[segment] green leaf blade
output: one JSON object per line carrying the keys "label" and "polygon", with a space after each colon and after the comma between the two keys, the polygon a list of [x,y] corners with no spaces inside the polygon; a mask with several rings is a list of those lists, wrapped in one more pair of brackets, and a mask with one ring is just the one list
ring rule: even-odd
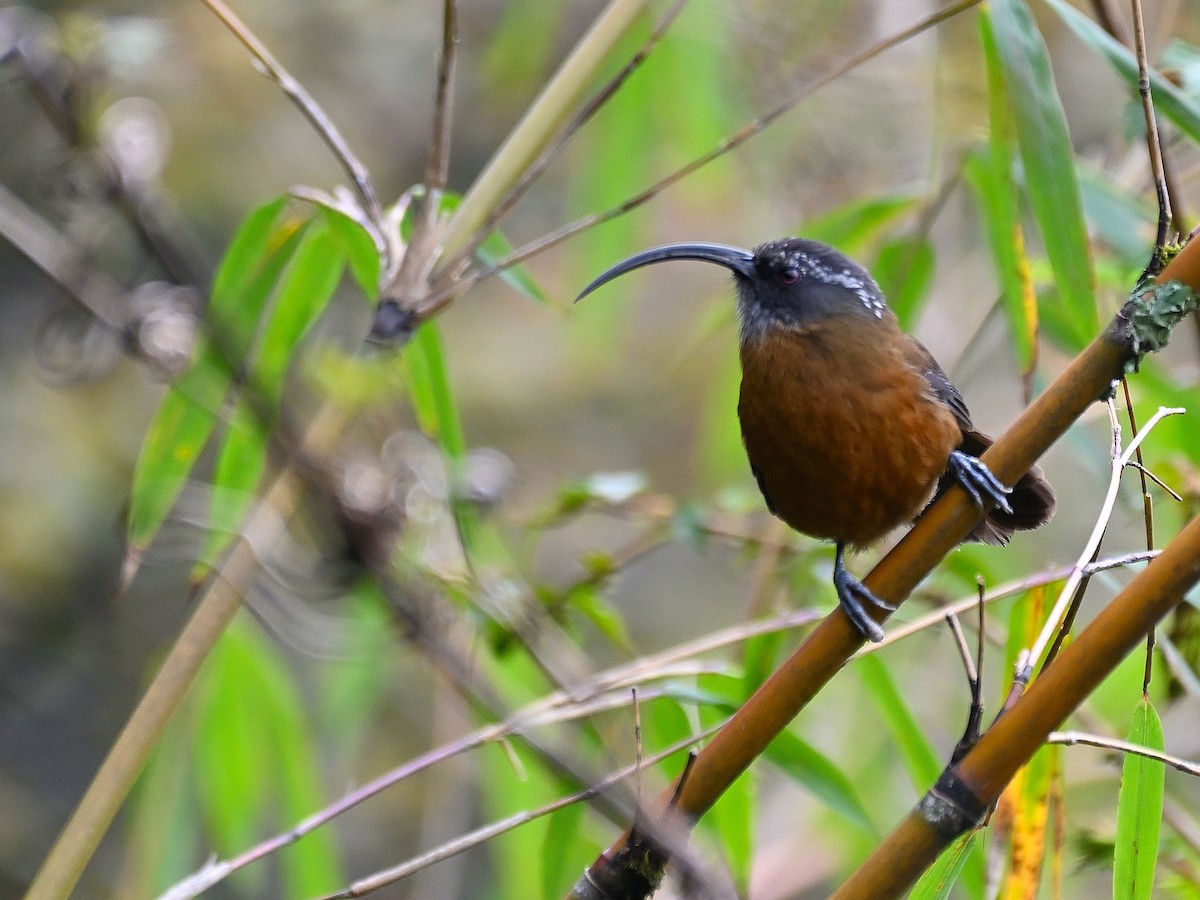
{"label": "green leaf blade", "polygon": [[1081,344],[1092,339],[1100,326],[1095,301],[1090,247],[1084,221],[1081,196],[1064,110],[1056,88],[1046,45],[1024,0],[994,0],[990,7],[991,21],[995,31],[995,42],[1016,126],[1017,139],[1032,207],[1055,278],[1058,295],[1070,316],[1076,340]]}
{"label": "green leaf blade", "polygon": [[169,388],[148,429],[133,474],[127,530],[127,538],[132,553],[139,553],[151,541],[162,525],[187,481],[215,426],[222,401],[230,380],[228,372],[206,346],[201,348],[197,362]]}
{"label": "green leaf blade", "polygon": [[273,405],[281,398],[287,370],[299,342],[329,303],[342,277],[345,261],[339,245],[324,222],[314,224],[306,231],[282,275],[253,368],[251,386],[261,391]]}
{"label": "green leaf blade", "polygon": [[[1165,763],[1135,754],[1126,754],[1122,768],[1122,777],[1118,800],[1116,841],[1114,854],[1113,887],[1114,900],[1150,900],[1153,895],[1165,785]],[[1136,709],[1128,742],[1162,752],[1164,744],[1161,722],[1149,699],[1144,696]]]}

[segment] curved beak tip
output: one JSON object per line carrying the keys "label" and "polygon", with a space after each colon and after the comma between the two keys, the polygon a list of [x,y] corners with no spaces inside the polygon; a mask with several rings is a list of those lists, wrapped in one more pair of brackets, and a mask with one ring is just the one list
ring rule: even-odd
{"label": "curved beak tip", "polygon": [[680,243],[660,246],[641,252],[614,265],[600,275],[584,288],[576,298],[577,302],[610,280],[642,266],[673,259],[704,261],[720,265],[743,277],[752,277],[754,256],[751,251],[728,245],[705,243]]}

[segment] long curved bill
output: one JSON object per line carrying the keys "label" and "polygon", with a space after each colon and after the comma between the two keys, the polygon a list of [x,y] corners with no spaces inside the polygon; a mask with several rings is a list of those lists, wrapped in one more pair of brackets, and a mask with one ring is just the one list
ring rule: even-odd
{"label": "long curved bill", "polygon": [[641,252],[614,265],[591,282],[577,297],[578,301],[604,284],[632,270],[654,263],[669,260],[694,260],[710,262],[723,266],[744,277],[753,277],[754,254],[749,250],[727,245],[711,243],[676,243],[661,246]]}

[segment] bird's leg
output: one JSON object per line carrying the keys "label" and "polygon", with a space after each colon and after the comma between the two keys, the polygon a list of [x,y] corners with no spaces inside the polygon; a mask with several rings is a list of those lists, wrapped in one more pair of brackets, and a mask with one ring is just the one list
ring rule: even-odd
{"label": "bird's leg", "polygon": [[844,563],[844,542],[837,542],[833,580],[840,604],[851,622],[862,635],[872,642],[880,642],[884,636],[880,626],[868,616],[863,604],[866,603],[887,611],[894,611],[896,607],[873,594],[869,589],[848,572]]}
{"label": "bird's leg", "polygon": [[981,460],[959,450],[953,450],[949,456],[948,467],[978,507],[983,508],[982,495],[986,495],[997,508],[1011,514],[1012,510],[1007,498],[1012,489],[1002,484]]}

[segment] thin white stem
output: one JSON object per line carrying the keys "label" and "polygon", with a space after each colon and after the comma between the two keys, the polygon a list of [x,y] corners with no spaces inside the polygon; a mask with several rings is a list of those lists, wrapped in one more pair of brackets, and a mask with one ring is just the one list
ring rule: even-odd
{"label": "thin white stem", "polygon": [[1108,406],[1113,433],[1112,462],[1109,485],[1092,533],[1083,548],[1041,632],[1023,661],[1024,666],[1032,667],[1041,659],[1056,631],[1060,626],[1077,589],[1087,573],[1088,563],[1096,553],[1115,507],[1122,471],[1132,458],[1137,449],[1153,428],[1166,416],[1181,414],[1186,410],[1179,408],[1160,408],[1138,433],[1122,453],[1120,445],[1121,431],[1115,405],[1110,398]]}

